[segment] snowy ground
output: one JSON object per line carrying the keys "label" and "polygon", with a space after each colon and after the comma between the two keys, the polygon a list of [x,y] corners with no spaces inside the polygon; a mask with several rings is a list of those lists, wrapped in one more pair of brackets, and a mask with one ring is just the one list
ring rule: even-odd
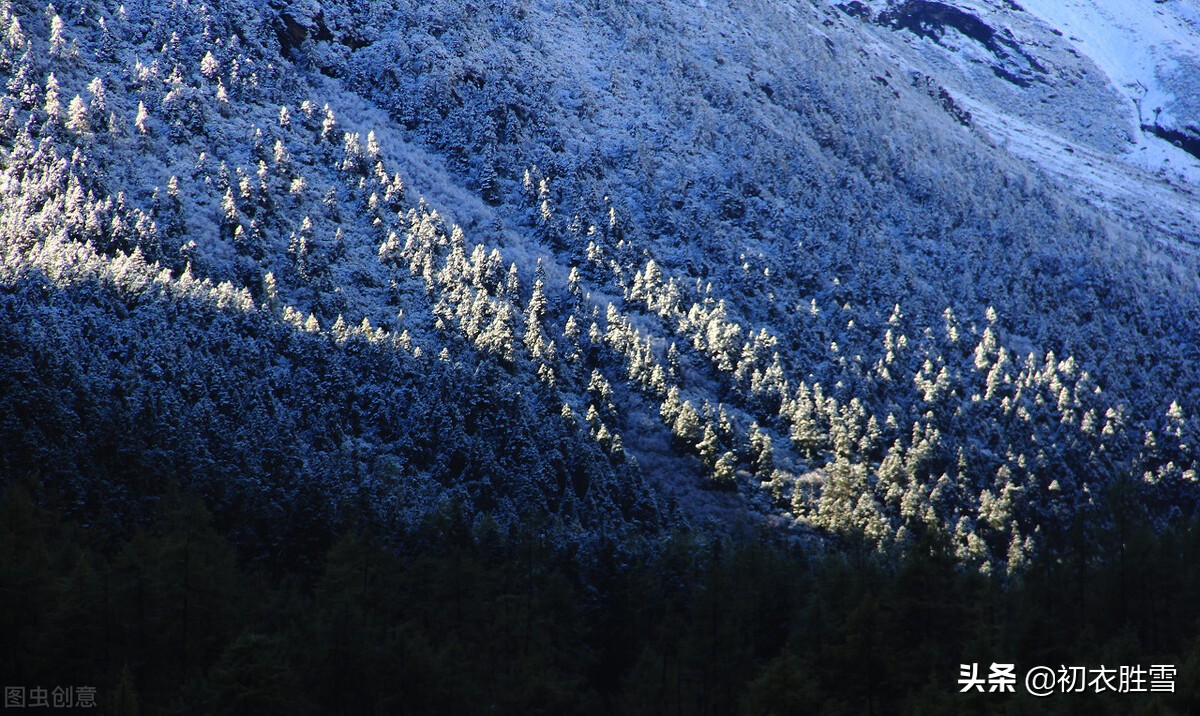
{"label": "snowy ground", "polygon": [[[1122,0],[1024,0],[1021,6],[1064,34],[1077,51],[1091,59],[1129,99],[1139,125],[1158,123],[1164,126],[1184,126],[1200,119],[1193,113],[1200,98],[1200,85],[1185,80],[1200,64],[1200,3],[1190,0],[1151,3]],[[980,123],[1008,142],[1011,150],[1069,181],[1076,189],[1132,218],[1147,220],[1192,245],[1200,240],[1200,161],[1168,142],[1142,130],[1130,151],[1116,158],[1065,143],[1060,137],[975,105]]]}
{"label": "snowy ground", "polygon": [[[1195,182],[1196,168],[1189,155],[1163,142],[1143,142],[1136,151],[1139,160],[1131,163],[1126,156],[1108,154],[1069,141],[1054,133],[974,100],[963,99],[976,124],[1014,155],[1033,162],[1093,203],[1113,210],[1137,224],[1143,222],[1153,225],[1194,249],[1200,247],[1200,183]],[[1189,181],[1181,175],[1194,177]],[[1184,172],[1173,171],[1177,167]]]}
{"label": "snowy ground", "polygon": [[[1129,2],[1125,0],[1026,0],[1022,6],[1054,28],[1062,31],[1080,53],[1089,57],[1131,101],[1139,115],[1139,125],[1157,122],[1165,126],[1182,126],[1200,121],[1200,116],[1194,114],[1200,101],[1200,84],[1188,80],[1200,69],[1200,3],[1195,0],[1174,0],[1170,2]],[[1156,171],[1160,168],[1186,182],[1200,187],[1200,161],[1151,135],[1142,132],[1137,148],[1127,157],[1136,165]]]}
{"label": "snowy ground", "polygon": [[1167,108],[1177,100],[1175,94],[1164,86],[1161,78],[1182,61],[1200,61],[1200,31],[1176,9],[1188,10],[1195,19],[1195,3],[1188,0],[1169,2],[1130,2],[1126,0],[1025,0],[1023,7],[1066,35],[1080,52],[1091,58],[1112,80],[1114,84],[1140,102],[1145,120],[1151,120],[1156,107]]}
{"label": "snowy ground", "polygon": [[[1152,225],[1193,250],[1200,246],[1200,159],[1141,127],[1156,124],[1163,129],[1200,131],[1200,0],[1171,0],[1164,2],[1117,0],[1021,0],[1019,10],[997,0],[945,0],[945,4],[969,13],[1012,42],[1045,69],[1029,87],[1017,88],[985,71],[999,59],[987,55],[978,44],[948,28],[936,41],[878,24],[864,25],[887,49],[870,42],[879,55],[935,78],[973,117],[973,124],[1015,156],[1034,164],[1095,205],[1113,210],[1137,225]],[[900,2],[869,2],[875,14],[900,6]]]}

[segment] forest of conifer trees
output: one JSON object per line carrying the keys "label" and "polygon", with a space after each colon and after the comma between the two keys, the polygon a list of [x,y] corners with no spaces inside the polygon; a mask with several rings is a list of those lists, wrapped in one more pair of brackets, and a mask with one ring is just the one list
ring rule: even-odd
{"label": "forest of conifer trees", "polygon": [[[1200,378],[1196,258],[1166,236],[1085,203],[954,115],[929,82],[898,81],[841,11],[811,3],[705,3],[675,15],[662,3],[403,2],[59,2],[0,1],[0,520],[5,684],[93,684],[111,713],[317,712],[962,713],[957,667],[968,662],[1176,663],[1176,694],[1120,700],[1089,696],[1050,705],[1063,711],[1186,713],[1200,676],[1195,579]],[[1018,696],[979,696],[970,710],[1022,713],[1044,707]]]}

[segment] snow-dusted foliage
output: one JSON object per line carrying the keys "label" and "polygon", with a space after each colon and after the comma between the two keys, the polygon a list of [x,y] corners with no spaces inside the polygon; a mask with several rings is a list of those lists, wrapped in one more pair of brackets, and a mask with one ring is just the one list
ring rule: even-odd
{"label": "snow-dusted foliage", "polygon": [[176,3],[0,4],[3,167],[0,201],[3,457],[6,472],[41,470],[78,504],[118,506],[170,478],[198,486],[226,509],[265,513],[281,538],[351,511],[403,523],[450,501],[507,518],[541,512],[581,526],[663,525],[674,511],[696,520],[767,514],[782,524],[865,535],[886,550],[934,537],[952,541],[962,562],[987,570],[1014,568],[1041,547],[1075,539],[1082,521],[1103,530],[1105,498],[1116,485],[1131,486],[1152,521],[1195,507],[1200,376],[1197,371],[1196,261],[1160,245],[1159,236],[1081,203],[996,147],[934,88],[857,49],[865,36],[841,10],[798,3],[433,2]]}

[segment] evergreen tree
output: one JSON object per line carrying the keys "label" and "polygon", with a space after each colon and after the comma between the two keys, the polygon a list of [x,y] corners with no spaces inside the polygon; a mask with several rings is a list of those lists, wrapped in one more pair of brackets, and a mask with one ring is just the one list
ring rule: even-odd
{"label": "evergreen tree", "polygon": [[111,713],[117,716],[138,716],[140,711],[138,698],[128,664],[124,664],[120,677],[112,696]]}

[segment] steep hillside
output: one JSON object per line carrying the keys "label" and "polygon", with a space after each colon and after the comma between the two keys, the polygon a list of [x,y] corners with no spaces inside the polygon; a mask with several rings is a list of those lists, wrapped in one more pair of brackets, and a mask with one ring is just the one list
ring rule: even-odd
{"label": "steep hillside", "polygon": [[[664,527],[672,522],[773,525],[806,534],[859,534],[886,551],[932,536],[949,540],[961,561],[989,572],[1016,569],[1035,552],[1079,538],[1079,525],[1104,531],[1109,494],[1132,495],[1151,524],[1195,510],[1199,390],[1197,264],[1166,225],[1145,224],[1050,180],[996,129],[1017,121],[1070,136],[1070,145],[1109,156],[1129,136],[1105,118],[1123,100],[1111,84],[1064,67],[1072,51],[1036,24],[1054,54],[1029,54],[1017,39],[933,7],[958,36],[898,9],[799,2],[393,2],[373,3],[67,3],[44,8],[4,2],[0,131],[3,142],[0,395],[5,473],[39,472],[66,504],[137,520],[139,501],[174,479],[211,497],[218,519],[285,544],[362,517],[383,525],[407,525],[451,503],[506,523],[549,514],[566,535]],[[1054,92],[1042,73],[1079,85],[1075,115],[1095,120],[1085,132],[1037,107]],[[950,86],[949,61],[916,45],[960,36],[963,87]],[[1001,94],[977,75],[973,52],[1001,58],[984,73],[1013,87]],[[1174,190],[1165,201],[1180,212],[1195,210]]]}
{"label": "steep hillside", "polygon": [[1157,233],[1178,248],[1194,253],[1198,239],[1194,226],[1199,218],[1196,187],[1200,180],[1200,92],[1194,79],[1200,63],[1200,32],[1195,5],[1187,0],[1135,4],[1105,0],[1013,3],[1006,0],[890,1],[834,3],[874,39],[872,52],[938,86],[945,100],[960,108],[960,115],[1010,152],[1036,165],[1070,192],[1130,220],[1140,233]]}

